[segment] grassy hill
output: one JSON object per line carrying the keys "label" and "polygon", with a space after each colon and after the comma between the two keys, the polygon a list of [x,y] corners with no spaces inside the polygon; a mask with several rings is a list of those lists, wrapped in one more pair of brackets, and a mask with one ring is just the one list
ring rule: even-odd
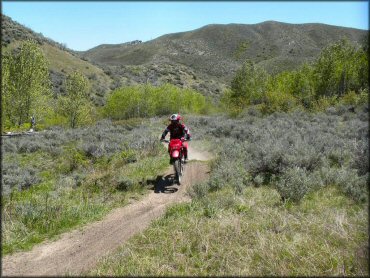
{"label": "grassy hill", "polygon": [[108,70],[117,83],[122,84],[133,82],[139,83],[148,82],[155,84],[169,82],[179,86],[188,86],[201,91],[206,94],[217,95],[230,81],[235,72],[247,58],[251,60],[265,68],[268,72],[273,73],[296,68],[306,61],[313,61],[325,46],[346,37],[352,42],[360,44],[365,40],[368,31],[321,24],[289,24],[272,21],[268,21],[258,24],[232,24],[224,25],[216,24],[208,25],[192,31],[164,35],[156,39],[146,42],[135,41],[130,43],[112,45],[104,44],[83,52],[78,52],[82,57]]}
{"label": "grassy hill", "polygon": [[103,104],[105,95],[109,91],[112,80],[102,69],[82,59],[74,52],[62,44],[54,41],[45,37],[41,33],[36,33],[30,29],[14,21],[9,17],[2,15],[2,50],[5,51],[16,48],[20,45],[21,42],[30,39],[37,41],[44,53],[50,65],[50,73],[54,92],[58,93],[62,93],[64,89],[63,84],[66,75],[72,71],[77,70],[81,72],[89,79],[92,86],[92,98],[96,104]]}
{"label": "grassy hill", "polygon": [[41,46],[50,63],[50,71],[53,82],[53,87],[56,92],[63,92],[62,81],[65,75],[73,70],[77,69],[86,75],[92,83],[93,95],[96,104],[103,104],[105,94],[116,87],[147,83],[158,85],[165,83],[170,83],[182,88],[192,88],[214,98],[218,98],[223,90],[228,86],[236,71],[246,59],[251,60],[265,68],[270,73],[275,73],[296,68],[306,61],[313,61],[324,47],[346,36],[352,42],[360,44],[365,41],[368,32],[364,30],[319,24],[290,24],[273,21],[268,21],[257,24],[231,24],[225,25],[213,24],[191,31],[164,35],[148,42],[135,41],[118,44],[103,44],[86,51],[74,51],[69,49],[63,44],[55,42],[14,21],[6,16],[2,16],[2,45],[3,49],[16,47],[20,41],[31,38],[37,41]]}

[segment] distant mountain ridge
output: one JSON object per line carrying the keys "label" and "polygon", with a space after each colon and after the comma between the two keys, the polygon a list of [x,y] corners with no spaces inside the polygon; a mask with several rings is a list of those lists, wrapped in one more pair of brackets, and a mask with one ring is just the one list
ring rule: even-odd
{"label": "distant mountain ridge", "polygon": [[[189,86],[208,94],[218,94],[222,88],[228,84],[235,72],[246,59],[251,60],[263,67],[270,73],[275,73],[285,70],[295,69],[304,62],[313,61],[326,46],[345,37],[355,44],[361,44],[367,39],[368,31],[351,28],[314,23],[306,24],[291,24],[272,21],[268,21],[257,24],[213,24],[191,31],[164,35],[150,41],[131,45],[126,44],[98,46],[78,54],[94,64],[110,70],[112,74],[134,80],[139,83],[148,81],[155,84],[164,82],[171,76],[170,80],[174,83],[181,86]],[[134,68],[139,69],[140,74],[132,73]],[[193,80],[194,75],[199,80]]]}
{"label": "distant mountain ridge", "polygon": [[211,24],[191,31],[167,34],[146,42],[142,42],[138,40],[117,44],[102,44],[86,51],[75,51],[68,49],[62,44],[54,42],[13,21],[8,17],[2,16],[2,47],[8,47],[25,38],[34,37],[42,45],[52,62],[53,82],[56,87],[60,88],[61,76],[75,68],[82,70],[94,85],[98,102],[102,103],[107,92],[116,87],[147,83],[158,85],[168,82],[180,87],[192,88],[212,97],[218,98],[224,89],[229,86],[231,80],[237,69],[247,60],[251,60],[271,73],[276,73],[286,70],[296,69],[304,62],[314,61],[324,47],[346,36],[352,43],[361,45],[368,38],[368,31],[351,28],[314,23],[304,24],[292,24],[273,21],[267,21],[256,24]]}

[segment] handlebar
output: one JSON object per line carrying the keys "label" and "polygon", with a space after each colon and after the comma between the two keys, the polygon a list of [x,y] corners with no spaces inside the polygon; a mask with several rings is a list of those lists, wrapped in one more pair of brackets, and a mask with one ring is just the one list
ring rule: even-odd
{"label": "handlebar", "polygon": [[[169,143],[170,143],[170,140],[164,139],[159,140],[162,142]],[[180,140],[183,141],[191,141],[187,139],[182,139],[184,140]]]}

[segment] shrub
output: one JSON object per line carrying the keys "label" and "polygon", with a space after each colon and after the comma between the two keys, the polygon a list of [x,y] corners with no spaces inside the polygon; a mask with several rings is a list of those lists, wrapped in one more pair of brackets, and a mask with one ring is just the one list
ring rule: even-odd
{"label": "shrub", "polygon": [[120,158],[126,163],[132,163],[137,161],[136,154],[133,150],[127,149],[129,150],[123,150],[120,154]]}
{"label": "shrub", "polygon": [[358,105],[360,100],[360,95],[355,93],[354,91],[351,91],[347,93],[340,99],[340,103],[342,103],[346,105]]}
{"label": "shrub", "polygon": [[268,91],[264,96],[263,104],[265,104],[260,108],[262,112],[266,114],[270,114],[276,111],[290,112],[291,111],[296,108],[298,103],[295,97],[292,95],[288,93],[281,92],[275,91]]}
{"label": "shrub", "polygon": [[355,110],[357,114],[347,111],[343,114],[338,106],[331,111],[314,115],[303,111],[297,111],[291,114],[279,113],[274,113],[264,118],[253,117],[247,114],[237,119],[231,119],[219,116],[217,117],[189,118],[189,123],[196,135],[211,141],[219,156],[212,169],[208,186],[210,190],[218,190],[228,185],[236,187],[241,186],[269,184],[275,184],[284,198],[289,198],[296,201],[300,200],[309,190],[335,184],[355,200],[364,200],[364,182],[368,173],[368,128],[366,116],[360,117],[365,111],[361,109]]}
{"label": "shrub", "polygon": [[308,191],[309,191],[311,184],[306,170],[298,167],[294,167],[286,170],[281,176],[279,181],[277,184],[277,188],[282,198],[290,200],[297,201],[301,200]]}
{"label": "shrub", "polygon": [[116,185],[116,187],[118,190],[125,191],[129,190],[134,184],[133,180],[125,176],[121,175],[117,177],[115,181]]}
{"label": "shrub", "polygon": [[354,169],[348,168],[347,167],[335,168],[323,167],[321,170],[321,176],[323,181],[325,185],[338,185],[344,193],[353,198],[358,201],[363,201],[366,199],[367,191],[368,174],[363,175],[359,176],[358,172]]}
{"label": "shrub", "polygon": [[[2,148],[5,161],[2,173],[5,187],[4,191],[9,192],[29,187],[42,181],[36,174],[47,169],[53,168],[53,177],[58,178],[58,175],[67,175],[72,176],[79,172],[83,172],[85,168],[94,167],[96,163],[103,163],[117,157],[122,163],[131,163],[137,161],[138,157],[151,156],[156,156],[161,152],[163,147],[159,144],[157,136],[148,136],[148,129],[154,123],[135,120],[127,122],[114,124],[109,120],[104,120],[99,122],[94,126],[66,130],[60,127],[54,127],[50,129],[31,136],[27,136],[7,137],[3,138]],[[20,164],[12,164],[11,160],[20,159],[19,153],[36,153],[37,162],[33,163],[35,168],[28,168]],[[40,157],[41,153],[43,158],[52,159],[51,165],[45,165],[45,161],[39,161]],[[77,178],[76,184],[82,184],[83,178]],[[13,172],[12,167],[16,169]]]}
{"label": "shrub", "polygon": [[5,153],[14,153],[18,152],[18,148],[16,143],[12,140],[6,140],[4,139],[2,143],[2,152]]}
{"label": "shrub", "polygon": [[192,186],[189,191],[189,195],[193,198],[202,198],[206,196],[209,190],[209,183],[200,183]]}
{"label": "shrub", "polygon": [[30,167],[22,167],[17,163],[5,163],[2,168],[2,179],[3,191],[4,195],[10,194],[14,189],[19,190],[30,188],[31,186],[36,184],[40,182],[40,179],[37,174],[37,169]]}
{"label": "shrub", "polygon": [[20,153],[30,153],[35,152],[41,149],[42,149],[42,144],[40,141],[36,140],[31,140],[27,138],[22,138],[19,143],[19,149],[18,149]]}

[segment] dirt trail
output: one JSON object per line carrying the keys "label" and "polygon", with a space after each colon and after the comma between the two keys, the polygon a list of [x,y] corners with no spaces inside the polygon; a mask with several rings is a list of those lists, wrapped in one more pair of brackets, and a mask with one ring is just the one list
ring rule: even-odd
{"label": "dirt trail", "polygon": [[[154,191],[150,192],[145,198],[122,208],[115,209],[102,220],[87,225],[81,228],[61,235],[59,240],[52,242],[46,242],[36,246],[30,251],[17,253],[7,256],[2,259],[2,276],[50,276],[77,275],[92,268],[98,259],[106,255],[114,250],[121,245],[132,236],[142,231],[150,225],[151,221],[159,217],[165,212],[165,208],[170,204],[190,200],[186,193],[186,188],[194,184],[202,181],[208,178],[208,168],[206,164],[196,161],[192,161],[186,165],[182,184],[180,186],[173,184],[173,169],[169,168],[167,172],[162,176],[158,176],[155,182]],[[209,153],[196,151],[189,146],[189,158],[192,160],[206,160],[210,158]]]}

